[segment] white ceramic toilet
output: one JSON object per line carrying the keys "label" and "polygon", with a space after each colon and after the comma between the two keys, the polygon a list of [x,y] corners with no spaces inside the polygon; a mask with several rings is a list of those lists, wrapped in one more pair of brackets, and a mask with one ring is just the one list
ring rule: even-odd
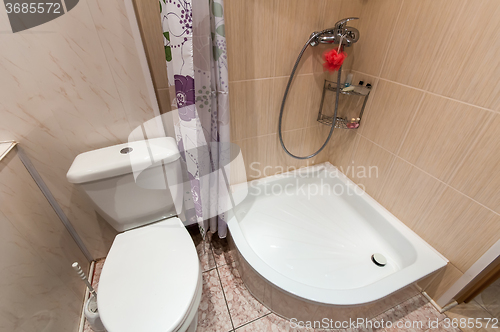
{"label": "white ceramic toilet", "polygon": [[67,174],[69,182],[77,184],[85,191],[94,204],[97,211],[120,233],[115,238],[104,265],[98,286],[98,308],[102,321],[108,332],[138,332],[195,331],[197,323],[197,312],[201,297],[202,287],[200,266],[195,246],[189,234],[180,219],[175,217],[177,213],[175,204],[182,196],[180,165],[179,160],[180,155],[174,139],[165,137],[113,146],[80,154],[75,159]]}

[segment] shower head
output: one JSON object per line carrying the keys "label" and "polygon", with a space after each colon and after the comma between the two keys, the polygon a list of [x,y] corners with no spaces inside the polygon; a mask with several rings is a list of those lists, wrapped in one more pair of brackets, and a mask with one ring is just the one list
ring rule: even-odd
{"label": "shower head", "polygon": [[359,32],[356,28],[352,27],[346,26],[347,22],[359,18],[353,17],[349,17],[341,20],[337,22],[333,28],[323,30],[323,31],[313,33],[312,36],[314,36],[310,44],[312,46],[316,46],[320,43],[337,44],[341,43],[346,46],[350,46],[355,43],[359,40]]}

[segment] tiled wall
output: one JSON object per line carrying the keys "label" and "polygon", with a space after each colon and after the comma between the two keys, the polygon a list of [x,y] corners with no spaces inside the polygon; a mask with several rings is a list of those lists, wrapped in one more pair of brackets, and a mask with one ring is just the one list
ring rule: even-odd
{"label": "tiled wall", "polygon": [[97,216],[88,199],[73,185],[67,182],[66,173],[74,159],[79,153],[127,141],[132,130],[154,116],[123,0],[86,0],[81,2],[68,13],[50,22],[24,32],[12,34],[6,12],[0,10],[0,41],[2,48],[0,65],[0,140],[14,139],[19,141],[95,258],[106,255],[116,233],[103,219]]}
{"label": "tiled wall", "polygon": [[88,271],[89,264],[17,156],[14,149],[0,163],[0,292],[0,331],[34,332],[43,331],[77,331],[84,293],[84,286],[70,266],[74,261],[78,261],[84,270]]}
{"label": "tiled wall", "polygon": [[163,41],[162,28],[160,18],[160,9],[157,1],[149,1],[133,0],[134,4],[143,42],[154,87],[160,111],[162,114],[171,111],[171,99],[172,88],[169,89],[168,83],[164,44]]}
{"label": "tiled wall", "polygon": [[[358,8],[350,5],[350,0],[277,0],[273,1],[263,0],[248,1],[240,0],[225,1],[226,36],[228,45],[231,119],[231,140],[240,146],[244,157],[248,179],[257,178],[286,170],[286,167],[295,167],[328,161],[328,148],[309,161],[299,161],[286,155],[280,145],[278,138],[278,122],[280,106],[288,79],[299,52],[313,31],[318,31],[332,26],[342,16],[353,15]],[[288,149],[293,153],[300,156],[309,155],[319,149],[328,135],[329,128],[316,122],[318,113],[324,79],[336,80],[336,75],[323,74],[321,55],[327,48],[320,46],[316,48],[309,48],[304,55],[294,80],[286,103],[284,115],[284,141]],[[349,68],[349,60],[344,67]]]}
{"label": "tiled wall", "polygon": [[[467,1],[398,0],[352,2],[358,9],[361,20],[357,24],[362,38],[353,48],[351,55],[355,80],[372,81],[375,85],[362,125],[357,132],[343,132],[331,143],[330,162],[345,169],[349,177],[366,187],[367,192],[451,261],[446,271],[428,289],[428,293],[436,299],[455,281],[496,241],[500,239],[500,174],[500,20],[500,4],[497,0]],[[377,178],[358,178],[352,167],[377,165],[380,173]]]}

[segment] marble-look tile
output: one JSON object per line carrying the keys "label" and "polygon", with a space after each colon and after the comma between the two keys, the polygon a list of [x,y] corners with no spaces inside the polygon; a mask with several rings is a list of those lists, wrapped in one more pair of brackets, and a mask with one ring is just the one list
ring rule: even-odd
{"label": "marble-look tile", "polygon": [[271,283],[267,281],[259,275],[257,273],[246,261],[236,247],[233,240],[229,233],[228,239],[228,243],[231,250],[232,256],[234,259],[232,266],[233,267],[237,268],[239,276],[240,276],[249,292],[260,302],[264,304],[265,306],[270,307],[272,306],[272,300],[271,296],[272,292],[272,288]]}
{"label": "marble-look tile", "polygon": [[246,323],[268,314],[269,310],[254,298],[248,291],[238,273],[237,269],[226,265],[218,268],[223,288],[233,323],[236,328]]}
{"label": "marble-look tile", "polygon": [[[98,287],[101,274],[105,261],[105,259],[100,259],[95,262],[93,274],[91,279],[92,281],[92,287],[96,290],[94,291],[98,292]],[[85,318],[84,328],[83,332],[93,332],[93,331],[89,324],[87,320]]]}
{"label": "marble-look tile", "polygon": [[2,162],[0,169],[0,209],[28,243],[37,249],[41,260],[68,286],[80,297],[83,293],[83,285],[69,266],[75,261],[79,261],[83,269],[88,269],[88,262],[62,223],[21,162],[16,152],[12,151]]}
{"label": "marble-look tile", "polygon": [[235,260],[229,246],[227,238],[221,239],[215,234],[212,238],[212,245],[213,253],[216,265],[220,267],[224,265],[233,265]]}
{"label": "marble-look tile", "polygon": [[309,328],[303,328],[299,327],[295,328],[291,327],[290,322],[272,313],[260,319],[254,321],[235,330],[241,332],[271,331],[274,332],[311,332],[315,330]]}
{"label": "marble-look tile", "polygon": [[100,278],[105,261],[105,259],[100,259],[96,261],[92,278],[92,285],[97,292]]}
{"label": "marble-look tile", "polygon": [[[140,124],[145,120],[160,114],[153,114],[153,110],[151,102],[147,97],[149,94],[142,68],[139,64],[139,58],[124,1],[116,0],[88,0],[87,2],[109,66],[111,70],[117,90],[122,101],[127,118],[132,128]],[[130,88],[130,78],[135,77],[133,84],[133,89]],[[140,118],[137,114],[141,114]]]}
{"label": "marble-look tile", "polygon": [[[4,48],[0,62],[0,75],[4,78],[0,84],[0,140],[14,138],[20,142],[66,214],[73,223],[94,257],[105,256],[116,232],[99,221],[89,201],[84,199],[74,186],[66,182],[66,173],[76,155],[86,151],[127,141],[130,130],[153,116],[150,100],[146,97],[144,76],[140,68],[127,16],[124,11],[123,1],[98,1],[82,2],[69,12],[55,20],[31,29],[29,33],[18,34],[15,38],[7,34],[0,35],[0,41]],[[7,16],[3,11],[0,16],[0,30],[9,31]],[[97,9],[92,4],[101,6]]]}
{"label": "marble-look tile", "polygon": [[439,313],[422,295],[418,295],[404,302],[389,310],[380,316],[386,320],[392,322],[392,326],[388,328],[386,324],[385,330],[388,332],[409,331],[425,331],[431,327],[430,322],[438,322],[447,317],[443,314]]}
{"label": "marble-look tile", "polygon": [[53,270],[43,259],[46,249],[42,249],[27,240],[25,236],[16,229],[13,223],[0,211],[0,292],[2,296],[0,303],[1,320],[0,324],[2,331],[24,332],[35,331],[73,331],[77,325],[80,317],[81,301],[83,293],[77,294]]}
{"label": "marble-look tile", "polygon": [[427,331],[429,332],[461,332],[464,330],[457,328],[453,327],[452,325],[443,320],[441,322],[440,320],[437,327],[432,327],[432,328]]}
{"label": "marble-look tile", "polygon": [[209,271],[203,273],[203,290],[201,302],[198,311],[198,321],[197,332],[212,331],[225,332],[233,329],[228,309],[226,305],[222,288],[217,272],[214,268],[213,270]]}
{"label": "marble-look tile", "polygon": [[500,320],[500,279],[498,279],[488,287],[480,294],[475,298],[475,300],[492,315]]}
{"label": "marble-look tile", "polygon": [[[460,324],[460,320],[462,319],[466,321],[472,318],[475,323],[478,318],[482,325],[486,323],[486,319],[490,319],[494,318],[479,304],[474,300],[468,303],[463,303],[451,309],[446,312],[446,316]],[[498,329],[494,329],[490,327],[486,328],[484,326],[478,327],[479,326],[469,327],[463,325],[459,328],[465,332],[475,332],[482,331],[480,332],[491,331],[498,331]]]}
{"label": "marble-look tile", "polygon": [[216,267],[216,266],[212,250],[212,246],[210,241],[210,234],[207,234],[205,241],[199,232],[191,236],[195,245],[200,261],[202,272],[210,270]]}
{"label": "marble-look tile", "polygon": [[373,319],[374,325],[377,327],[386,327],[389,321],[391,325],[399,321],[404,319],[405,316],[410,312],[417,309],[426,304],[426,303],[420,296],[416,296],[384,312]]}

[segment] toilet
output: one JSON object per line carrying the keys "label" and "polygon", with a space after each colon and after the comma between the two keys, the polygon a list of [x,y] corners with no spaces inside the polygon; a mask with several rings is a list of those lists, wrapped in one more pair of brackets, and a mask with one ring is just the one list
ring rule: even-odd
{"label": "toilet", "polygon": [[183,223],[178,217],[179,201],[182,197],[182,175],[180,167],[180,154],[174,139],[170,136],[112,146],[80,154],[76,157],[67,174],[68,181],[78,185],[88,196],[101,216],[120,233],[116,236],[106,259],[100,278],[98,289],[98,308],[102,322],[108,332],[137,332],[196,331],[197,313],[201,298],[202,288],[201,270],[195,246]]}

